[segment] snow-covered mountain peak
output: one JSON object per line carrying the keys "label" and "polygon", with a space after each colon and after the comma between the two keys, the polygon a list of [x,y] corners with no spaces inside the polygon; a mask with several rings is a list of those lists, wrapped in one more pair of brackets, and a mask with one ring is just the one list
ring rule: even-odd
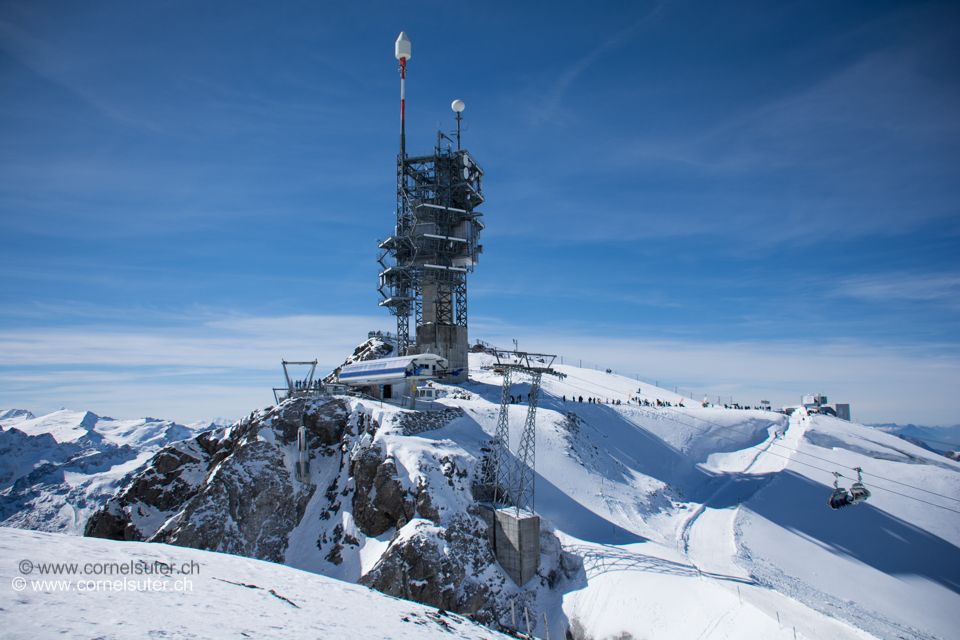
{"label": "snow-covered mountain peak", "polygon": [[[87,411],[80,412],[63,409],[38,418],[36,417],[22,419],[11,425],[28,435],[35,436],[48,432],[60,444],[75,442],[85,437],[99,439],[99,434],[92,434],[100,418],[94,413]],[[7,421],[3,421],[2,425],[7,426]]]}
{"label": "snow-covered mountain peak", "polygon": [[21,409],[9,409],[7,410],[0,410],[0,425],[12,426],[21,421],[35,418],[34,414],[27,410]]}

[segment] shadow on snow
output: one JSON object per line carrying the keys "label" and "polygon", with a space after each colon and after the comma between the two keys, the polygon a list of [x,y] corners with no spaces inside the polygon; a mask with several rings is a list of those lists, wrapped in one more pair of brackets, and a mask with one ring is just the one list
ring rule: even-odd
{"label": "shadow on snow", "polygon": [[804,536],[836,554],[849,557],[889,575],[917,575],[938,583],[960,594],[960,548],[933,534],[918,528],[871,505],[869,501],[853,507],[834,511],[825,503],[832,489],[787,469],[779,474],[776,480],[743,507],[773,523]]}

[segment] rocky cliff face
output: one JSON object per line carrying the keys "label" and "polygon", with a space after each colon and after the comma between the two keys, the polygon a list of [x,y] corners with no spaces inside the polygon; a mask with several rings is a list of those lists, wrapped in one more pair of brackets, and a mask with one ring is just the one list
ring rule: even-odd
{"label": "rocky cliff face", "polygon": [[346,424],[347,410],[342,401],[335,400],[322,404],[310,399],[300,399],[254,414],[230,427],[205,432],[193,439],[171,445],[158,452],[149,465],[88,521],[84,535],[117,539],[157,541],[182,546],[212,550],[279,562],[283,562],[287,533],[298,524],[315,489],[312,485],[293,481],[291,447],[295,449],[301,414],[306,416],[305,422],[311,449],[319,449],[339,440]]}
{"label": "rocky cliff face", "polygon": [[[111,500],[90,518],[84,531],[87,536],[159,542],[218,551],[282,563],[367,585],[383,592],[490,622],[496,618],[498,595],[505,583],[492,554],[483,521],[474,510],[471,489],[478,460],[450,440],[437,441],[403,435],[428,426],[422,415],[391,408],[380,410],[374,402],[346,399],[291,399],[276,407],[258,412],[230,427],[212,430],[163,449]],[[301,417],[305,418],[311,459],[309,483],[295,480],[296,440]],[[429,426],[436,428],[453,421],[470,420],[457,408],[431,414]],[[368,544],[379,551],[371,556]]]}
{"label": "rocky cliff face", "polygon": [[486,528],[473,517],[457,514],[444,525],[438,525],[426,520],[418,520],[399,532],[374,568],[360,578],[360,583],[391,595],[467,615],[486,622],[494,620],[494,591],[485,578],[487,573],[496,573],[492,551],[486,540]]}

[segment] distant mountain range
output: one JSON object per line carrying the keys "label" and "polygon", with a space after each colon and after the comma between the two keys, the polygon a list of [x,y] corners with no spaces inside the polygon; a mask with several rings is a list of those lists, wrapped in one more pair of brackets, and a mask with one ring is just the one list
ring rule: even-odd
{"label": "distant mountain range", "polygon": [[905,425],[900,425],[892,423],[883,423],[881,424],[870,424],[866,425],[887,433],[893,434],[924,448],[941,454],[945,454],[951,451],[960,451],[960,424],[948,427],[932,427],[909,424]]}
{"label": "distant mountain range", "polygon": [[76,534],[81,534],[88,518],[157,452],[172,443],[195,436],[198,432],[218,426],[214,424],[201,423],[185,426],[171,421],[149,418],[122,420],[99,416],[89,411],[61,410],[39,417],[24,409],[0,410],[0,526]]}

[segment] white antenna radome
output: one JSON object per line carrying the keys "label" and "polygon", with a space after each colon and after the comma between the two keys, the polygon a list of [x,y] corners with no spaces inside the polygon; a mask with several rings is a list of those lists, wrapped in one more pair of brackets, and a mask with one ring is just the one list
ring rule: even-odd
{"label": "white antenna radome", "polygon": [[454,100],[451,106],[452,110],[460,114],[465,108],[465,104],[462,100],[456,99],[458,100]]}
{"label": "white antenna radome", "polygon": [[402,31],[399,36],[395,44],[395,55],[398,60],[404,60],[412,58],[411,47],[411,43],[406,33]]}

